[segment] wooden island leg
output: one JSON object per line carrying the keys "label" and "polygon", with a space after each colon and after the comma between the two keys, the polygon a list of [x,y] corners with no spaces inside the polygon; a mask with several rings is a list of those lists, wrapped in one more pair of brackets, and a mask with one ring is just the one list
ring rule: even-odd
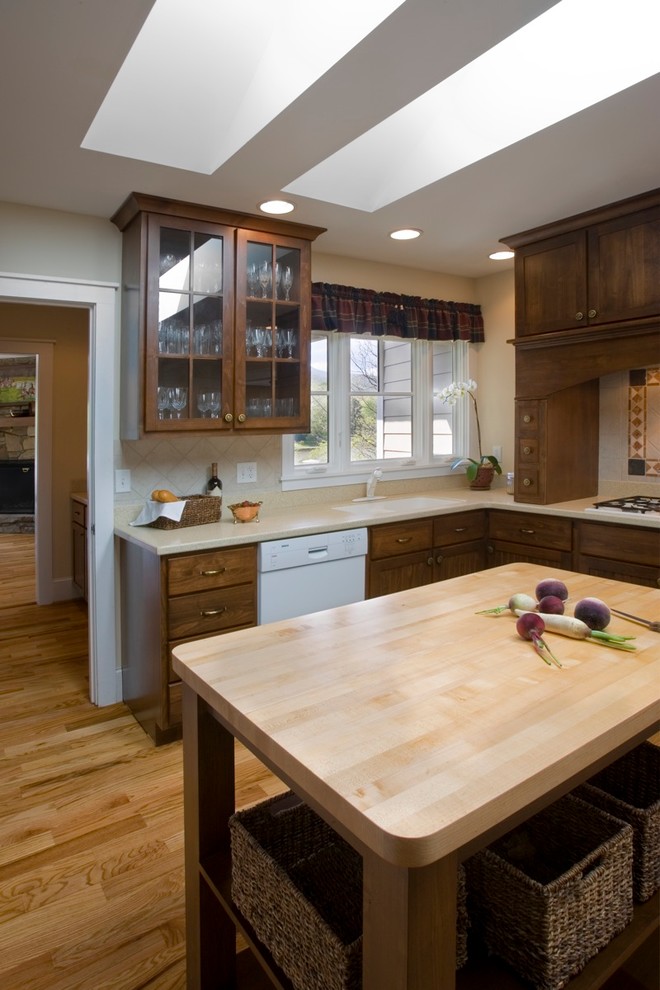
{"label": "wooden island leg", "polygon": [[410,869],[392,865],[371,853],[364,856],[364,903],[363,990],[455,990],[456,942],[457,858],[452,855],[426,867]]}
{"label": "wooden island leg", "polygon": [[230,733],[213,718],[206,705],[191,688],[183,684],[183,729],[186,928],[187,990],[232,990],[236,985],[236,938],[235,927],[200,872],[200,864],[213,855],[215,864],[220,863],[219,875],[228,880],[231,869],[231,859],[228,820],[235,809],[234,774],[234,740]]}

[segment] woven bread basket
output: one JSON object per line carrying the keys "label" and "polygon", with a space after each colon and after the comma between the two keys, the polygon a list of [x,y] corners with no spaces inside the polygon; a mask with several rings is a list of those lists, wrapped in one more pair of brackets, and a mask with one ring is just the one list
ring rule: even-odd
{"label": "woven bread basket", "polygon": [[180,522],[162,516],[147,525],[153,528],[168,530],[178,529],[193,526],[214,523],[220,520],[222,499],[216,496],[190,495],[181,497],[186,502]]}

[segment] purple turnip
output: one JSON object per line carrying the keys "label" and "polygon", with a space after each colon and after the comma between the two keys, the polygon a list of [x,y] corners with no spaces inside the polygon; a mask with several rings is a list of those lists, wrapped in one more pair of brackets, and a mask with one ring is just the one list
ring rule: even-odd
{"label": "purple turnip", "polygon": [[537,602],[548,596],[556,597],[566,602],[568,596],[568,591],[566,586],[562,581],[555,579],[550,578],[542,580],[536,587],[535,592]]}
{"label": "purple turnip", "polygon": [[576,603],[574,610],[575,617],[579,619],[587,625],[590,629],[599,631],[605,629],[608,625],[611,618],[611,614],[609,608],[602,600],[595,598],[584,598]]}
{"label": "purple turnip", "polygon": [[551,665],[548,655],[557,666],[561,667],[560,663],[554,656],[543,639],[542,634],[545,630],[545,624],[543,619],[537,612],[524,612],[517,620],[516,625],[516,629],[521,638],[531,641],[536,651],[546,664]]}
{"label": "purple turnip", "polygon": [[553,595],[547,595],[538,602],[537,609],[538,612],[548,614],[558,614],[560,615],[564,613],[564,603],[561,598]]}

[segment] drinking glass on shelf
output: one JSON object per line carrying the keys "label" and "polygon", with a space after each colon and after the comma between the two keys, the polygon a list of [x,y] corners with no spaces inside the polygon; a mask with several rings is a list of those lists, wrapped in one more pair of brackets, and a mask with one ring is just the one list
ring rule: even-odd
{"label": "drinking glass on shelf", "polygon": [[210,393],[206,392],[202,392],[198,394],[197,403],[197,407],[200,413],[202,418],[206,418],[206,413],[210,411]]}
{"label": "drinking glass on shelf", "polygon": [[158,386],[157,393],[157,405],[159,417],[161,419],[168,418],[168,412],[171,406],[171,388],[164,386]]}
{"label": "drinking glass on shelf", "polygon": [[248,293],[249,296],[256,296],[259,283],[257,267],[256,263],[248,265],[246,274]]}
{"label": "drinking glass on shelf", "polygon": [[268,295],[268,288],[271,283],[272,272],[271,271],[271,264],[265,260],[260,266],[258,272],[258,280],[262,290],[262,298],[266,298]]}
{"label": "drinking glass on shelf", "polygon": [[213,391],[208,393],[209,399],[209,406],[211,418],[219,418],[220,408],[220,391]]}
{"label": "drinking glass on shelf", "polygon": [[220,354],[222,351],[222,323],[220,320],[216,320],[211,323],[210,330],[210,352],[213,354]]}
{"label": "drinking glass on shelf", "polygon": [[188,392],[187,388],[181,387],[175,387],[171,389],[171,405],[178,419],[182,418],[181,414],[187,403],[187,396]]}
{"label": "drinking glass on shelf", "polygon": [[281,284],[285,294],[285,300],[289,300],[290,296],[290,292],[293,284],[293,275],[290,266],[285,266],[282,272],[281,279]]}

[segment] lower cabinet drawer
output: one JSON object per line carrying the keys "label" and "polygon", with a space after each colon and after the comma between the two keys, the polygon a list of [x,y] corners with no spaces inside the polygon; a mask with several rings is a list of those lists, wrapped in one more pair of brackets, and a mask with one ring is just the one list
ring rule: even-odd
{"label": "lower cabinet drawer", "polygon": [[176,556],[167,559],[167,578],[168,596],[174,596],[256,581],[256,546],[251,545]]}
{"label": "lower cabinet drawer", "polygon": [[572,520],[538,514],[491,510],[489,517],[489,538],[493,540],[501,540],[535,546],[570,551],[572,547]]}
{"label": "lower cabinet drawer", "polygon": [[433,526],[432,518],[423,519],[371,527],[369,531],[369,556],[372,560],[424,550],[430,550],[432,546]]}
{"label": "lower cabinet drawer", "polygon": [[246,584],[234,587],[214,590],[172,599],[168,601],[168,639],[195,638],[236,627],[257,624],[257,599],[256,584]]}
{"label": "lower cabinet drawer", "polygon": [[485,538],[487,533],[486,512],[482,510],[472,510],[434,518],[433,544],[434,548],[446,546],[452,546],[456,544]]}
{"label": "lower cabinet drawer", "polygon": [[660,532],[650,529],[594,522],[580,522],[578,528],[579,552],[583,554],[656,567],[660,567]]}

